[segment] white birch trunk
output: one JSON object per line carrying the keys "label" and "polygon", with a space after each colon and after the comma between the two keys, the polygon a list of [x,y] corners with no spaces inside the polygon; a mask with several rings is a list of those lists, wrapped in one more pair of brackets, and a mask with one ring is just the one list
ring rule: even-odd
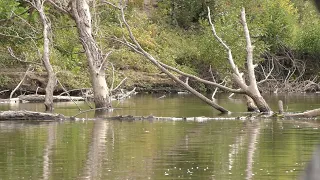
{"label": "white birch trunk", "polygon": [[89,66],[89,68],[94,95],[94,100],[96,108],[111,108],[111,100],[109,94],[109,89],[106,82],[105,67],[105,63],[100,50],[97,45],[95,40],[92,35],[91,17],[90,10],[87,0],[75,0],[71,2],[71,13],[76,23],[79,34],[79,37],[86,54],[87,59]]}

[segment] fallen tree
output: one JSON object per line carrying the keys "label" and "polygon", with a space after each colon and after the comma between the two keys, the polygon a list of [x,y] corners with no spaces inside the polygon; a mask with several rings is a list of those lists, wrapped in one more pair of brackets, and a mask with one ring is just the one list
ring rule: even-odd
{"label": "fallen tree", "polygon": [[64,116],[65,115],[50,113],[37,112],[29,111],[0,111],[0,119],[1,121],[12,120],[60,120],[65,120],[68,118]]}
{"label": "fallen tree", "polygon": [[278,103],[279,109],[279,115],[285,117],[289,117],[306,118],[312,118],[320,116],[320,108],[311,110],[309,110],[299,113],[288,113],[284,112],[283,103],[280,99]]}
{"label": "fallen tree", "polygon": [[[45,95],[22,95],[18,97],[20,101],[35,102],[44,102],[45,100]],[[86,99],[82,97],[72,96],[53,96],[52,99],[53,102],[58,102],[75,101],[83,101]]]}
{"label": "fallen tree", "polygon": [[[246,40],[247,60],[246,62],[247,66],[247,75],[249,78],[249,84],[247,84],[244,78],[244,74],[240,72],[238,68],[234,62],[231,50],[227,44],[216,34],[215,28],[211,20],[210,10],[208,6],[208,18],[212,29],[213,35],[222,45],[227,51],[229,64],[231,68],[233,73],[231,74],[235,83],[239,86],[239,89],[234,89],[218,83],[211,81],[206,80],[201,78],[181,71],[172,66],[165,64],[158,60],[145,50],[141,46],[133,34],[130,26],[127,22],[125,17],[123,5],[118,7],[121,11],[122,22],[124,23],[129,34],[131,42],[128,41],[124,38],[117,38],[116,41],[120,42],[126,45],[136,52],[144,56],[161,71],[169,76],[173,80],[203,101],[211,106],[217,110],[223,113],[229,112],[228,110],[218,105],[215,101],[211,100],[200,93],[190,86],[189,86],[188,82],[189,78],[191,78],[202,83],[216,87],[229,92],[240,94],[245,94],[247,100],[248,110],[255,110],[257,109],[261,112],[268,113],[272,113],[271,109],[262,96],[259,91],[257,84],[258,84],[255,75],[255,70],[256,65],[253,64],[253,47],[251,43],[250,35],[246,21],[245,12],[244,7],[241,12],[241,24],[242,24]],[[182,81],[177,75],[173,74],[176,73],[185,77],[186,81]],[[170,72],[173,71],[174,73]]]}
{"label": "fallen tree", "polygon": [[[214,120],[239,120],[243,121],[257,119],[279,119],[279,116],[271,115],[273,116],[262,114],[256,114],[254,115],[250,113],[246,116],[230,117],[207,117],[203,116],[195,117],[159,117],[151,115],[147,116],[135,116],[129,115],[111,116],[111,117],[104,114],[104,116],[98,116],[94,118],[77,118],[78,115],[85,113],[89,111],[95,111],[98,109],[91,109],[82,112],[84,113],[79,113],[74,116],[69,117],[61,114],[48,113],[28,111],[0,111],[0,121],[21,120],[32,120],[36,121],[41,120],[55,121],[68,120],[91,120],[100,119],[109,120],[130,121],[147,120],[154,121],[158,120],[165,121],[189,121],[202,122]],[[300,113],[285,113],[280,117],[285,120],[289,120],[293,118],[304,119],[312,119],[314,120],[320,118],[320,109],[313,110]]]}

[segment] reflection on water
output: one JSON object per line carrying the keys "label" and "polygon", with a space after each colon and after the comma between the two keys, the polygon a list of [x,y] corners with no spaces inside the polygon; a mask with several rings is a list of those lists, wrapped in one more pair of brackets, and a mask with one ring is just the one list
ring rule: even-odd
{"label": "reflection on water", "polygon": [[[0,179],[115,179],[240,179],[297,179],[311,156],[315,146],[320,142],[319,122],[314,120],[307,121],[297,120],[266,120],[254,121],[224,120],[203,122],[183,121],[136,121],[132,122],[103,120],[90,121],[92,120],[57,122],[0,122]],[[117,109],[110,116],[123,114],[140,115],[171,116],[183,117],[190,116],[217,116],[218,113],[190,96],[170,96],[165,99],[156,99],[156,96],[138,96],[123,102],[114,102]],[[275,108],[277,99],[282,99],[291,111],[300,111],[320,107],[320,96],[305,96],[288,97],[276,96],[268,98],[268,102]],[[235,116],[246,109],[241,99],[229,99],[221,95],[218,99],[220,104],[237,113],[230,115]],[[70,103],[60,103],[55,105],[56,112],[72,115],[78,113],[77,107]],[[42,104],[22,104],[13,106],[3,105],[0,109],[14,109],[43,110]],[[90,118],[94,115],[89,113],[81,116]],[[87,108],[84,103],[77,104],[83,109]]]}

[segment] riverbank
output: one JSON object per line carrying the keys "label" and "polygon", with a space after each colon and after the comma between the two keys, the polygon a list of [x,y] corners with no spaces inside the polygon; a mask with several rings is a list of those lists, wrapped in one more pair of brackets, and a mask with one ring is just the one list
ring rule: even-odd
{"label": "riverbank", "polygon": [[[119,71],[114,83],[113,87],[116,87],[120,81],[126,78],[125,82],[121,86],[122,89],[130,90],[135,88],[135,91],[141,93],[177,93],[185,90],[163,73],[157,72],[150,72],[136,71],[132,69]],[[320,92],[320,85],[312,81],[308,80],[303,82],[296,82],[293,84],[288,84],[286,85],[271,81],[263,84],[259,87],[262,92],[269,93],[281,93],[314,92]],[[58,79],[61,83],[68,91],[78,89],[69,93],[74,96],[81,96],[82,94],[81,89],[91,89],[89,75],[86,71],[82,75],[77,75],[68,71],[61,71],[57,73]],[[13,97],[23,94],[44,94],[46,85],[46,72],[36,72],[32,71],[27,73],[26,77],[16,92]],[[8,98],[11,92],[20,82],[25,74],[25,69],[21,67],[16,69],[10,68],[3,69],[0,73],[0,98]],[[211,91],[201,83],[194,84],[197,82],[189,81],[190,85],[200,92]],[[64,92],[64,91],[60,85],[55,88],[54,95],[58,95]],[[107,83],[111,85],[111,81]],[[283,86],[287,88],[286,90]]]}
{"label": "riverbank", "polygon": [[[176,93],[184,90],[164,74],[160,73],[154,73],[142,72],[130,70],[126,70],[121,72],[123,78],[127,77],[125,82],[122,86],[122,88],[127,89],[131,89],[136,88],[136,92],[151,93]],[[28,72],[23,82],[18,90],[17,89],[16,95],[25,94],[35,94],[36,92],[40,94],[44,94],[45,90],[46,82],[46,72]],[[25,73],[22,68],[20,69],[5,69],[0,72],[0,98],[8,98],[11,92],[19,83],[23,77]],[[70,72],[58,72],[58,78],[59,80],[67,90],[86,88],[90,88],[90,84],[89,79],[87,74],[83,74],[82,76],[78,75],[71,74]],[[62,86],[57,86],[54,93],[56,95],[57,95],[65,91],[60,87]],[[73,95],[77,95],[80,91],[75,91],[70,93]],[[114,88],[117,84],[115,82]]]}

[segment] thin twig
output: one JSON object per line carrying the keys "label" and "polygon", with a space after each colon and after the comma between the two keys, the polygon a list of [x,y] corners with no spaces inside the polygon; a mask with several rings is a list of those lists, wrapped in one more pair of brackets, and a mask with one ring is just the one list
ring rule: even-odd
{"label": "thin twig", "polygon": [[113,52],[112,50],[107,53],[106,54],[101,64],[97,73],[98,74],[101,70],[102,67],[104,67],[104,64],[109,55]]}
{"label": "thin twig", "polygon": [[111,6],[119,10],[120,10],[122,9],[118,6],[117,6],[110,2],[103,0],[101,2]]}
{"label": "thin twig", "polygon": [[24,75],[22,79],[16,87],[10,94],[9,98],[11,99],[16,90],[20,87],[27,75],[31,68],[32,69],[33,68],[30,64]]}
{"label": "thin twig", "polygon": [[111,109],[107,107],[101,107],[102,108],[87,109],[89,110],[82,111],[73,116],[69,117],[72,119],[73,119],[77,116],[81,114],[86,113],[92,111],[105,109],[108,110],[120,109],[122,108],[113,108]]}
{"label": "thin twig", "polygon": [[111,90],[112,92],[116,91],[120,86],[121,88],[121,86],[127,79],[127,77],[126,77],[123,79],[122,80],[115,88]]}
{"label": "thin twig", "polygon": [[0,91],[0,94],[2,94],[2,93],[10,91],[11,90],[2,90],[4,91]]}
{"label": "thin twig", "polygon": [[61,87],[67,94],[71,101],[76,105],[79,110],[80,112],[81,110],[81,109],[75,101],[73,100],[68,92],[58,79],[57,80],[57,81]]}
{"label": "thin twig", "polygon": [[34,62],[30,62],[30,61],[23,60],[15,55],[12,49],[10,48],[12,47],[7,47],[8,51],[11,56],[12,57],[18,61],[25,63],[33,64],[37,65],[41,65],[42,67],[42,64]]}
{"label": "thin twig", "polygon": [[119,100],[125,99],[125,98],[130,96],[130,95],[135,93],[136,86],[135,88],[134,86],[134,89],[129,92],[124,94],[123,96],[118,99]]}
{"label": "thin twig", "polygon": [[79,91],[80,89],[80,91],[85,90],[89,90],[93,88],[81,88],[77,89],[74,89],[66,91],[63,92],[58,95],[61,96],[69,92],[75,91]]}

